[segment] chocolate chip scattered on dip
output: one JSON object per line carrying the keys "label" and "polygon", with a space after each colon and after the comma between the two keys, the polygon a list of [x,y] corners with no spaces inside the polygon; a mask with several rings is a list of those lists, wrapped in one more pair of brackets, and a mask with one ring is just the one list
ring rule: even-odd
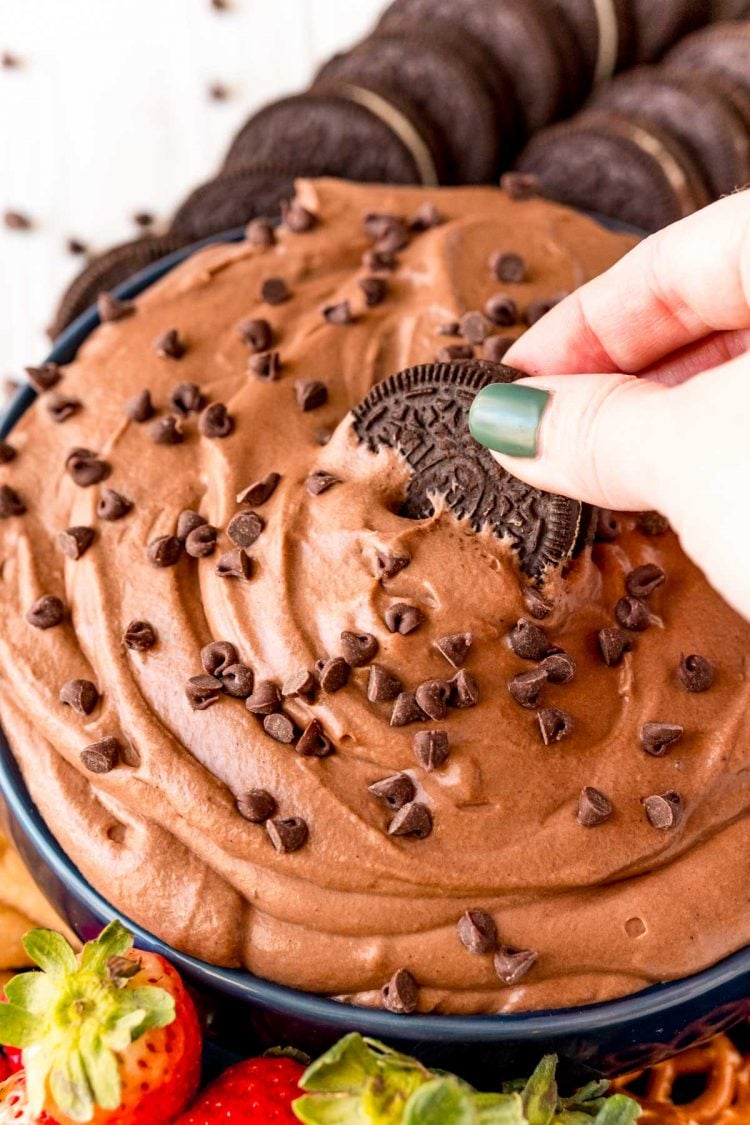
{"label": "chocolate chip scattered on dip", "polygon": [[467,409],[479,386],[519,375],[498,362],[524,324],[624,254],[632,240],[540,198],[512,199],[498,189],[432,190],[362,186],[323,180],[299,182],[293,211],[311,222],[283,222],[275,238],[205,248],[129,305],[102,298],[102,320],[74,363],[37,382],[40,398],[15,429],[0,465],[0,717],[35,803],[82,873],[119,909],[182,951],[298,988],[396,1012],[502,1012],[586,1004],[697,971],[750,941],[750,689],[746,678],[750,629],[709,587],[658,514],[600,514],[567,498],[545,496],[510,478],[467,436]]}

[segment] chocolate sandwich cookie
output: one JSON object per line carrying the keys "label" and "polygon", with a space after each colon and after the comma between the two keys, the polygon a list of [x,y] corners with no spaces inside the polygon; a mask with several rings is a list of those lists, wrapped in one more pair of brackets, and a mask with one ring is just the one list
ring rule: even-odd
{"label": "chocolate sandwich cookie", "polygon": [[102,292],[107,292],[129,278],[134,273],[152,264],[161,258],[183,247],[190,240],[171,233],[164,236],[145,237],[118,245],[92,259],[74,279],[65,291],[59,303],[49,330],[49,335],[54,338],[79,315],[95,303]]}
{"label": "chocolate sandwich cookie", "polygon": [[254,163],[224,172],[193,190],[174,214],[170,226],[170,233],[178,236],[189,242],[244,224],[257,217],[274,217],[279,214],[282,201],[293,196],[295,173],[284,167]]}
{"label": "chocolate sandwich cookie", "polygon": [[313,90],[323,89],[332,81],[369,89],[372,82],[390,95],[406,96],[424,118],[430,121],[446,146],[446,178],[455,183],[479,183],[494,180],[513,154],[513,118],[508,101],[496,99],[493,90],[491,56],[470,36],[451,28],[450,39],[432,31],[427,35],[409,27],[402,35],[374,34],[352,50],[335,56],[318,71]]}
{"label": "chocolate sandwich cookie", "polygon": [[744,89],[750,92],[750,20],[716,24],[690,35],[669,52],[666,58],[667,65],[689,70],[692,74],[703,73],[730,79]]}
{"label": "chocolate sandwich cookie", "polygon": [[674,44],[679,42],[683,37],[707,24],[711,19],[711,0],[632,0],[635,42],[634,63],[645,63],[657,60]]}
{"label": "chocolate sandwich cookie", "polygon": [[708,186],[689,151],[675,138],[648,122],[592,110],[565,123],[540,132],[523,152],[517,166],[522,171],[537,176],[543,194],[549,198],[616,219],[650,233],[695,211],[710,201]]}
{"label": "chocolate sandwich cookie", "polygon": [[287,97],[264,107],[243,126],[232,142],[224,164],[224,172],[252,163],[278,161],[280,154],[306,174],[327,175],[364,182],[436,185],[443,176],[444,158],[431,126],[406,99],[376,89],[364,90],[343,83],[335,89]]}
{"label": "chocolate sandwich cookie", "polygon": [[434,514],[433,496],[441,496],[457,518],[467,520],[476,532],[486,528],[511,545],[524,572],[537,579],[575,554],[590,540],[596,520],[595,509],[580,502],[531,488],[504,470],[486,449],[472,439],[468,424],[469,409],[478,391],[491,382],[513,382],[523,374],[502,364],[483,361],[426,364],[408,368],[376,385],[366,398],[353,410],[353,428],[360,441],[373,452],[385,446],[398,450],[413,470],[399,512],[404,519],[425,520]]}
{"label": "chocolate sandwich cookie", "polygon": [[730,192],[750,179],[750,136],[747,123],[730,102],[712,87],[710,80],[682,72],[673,72],[666,68],[644,68],[637,69],[619,77],[601,89],[594,103],[596,107],[629,116],[634,115],[663,129],[683,144],[698,164],[714,198]]}
{"label": "chocolate sandwich cookie", "polygon": [[631,0],[547,0],[553,13],[572,27],[584,65],[584,79],[587,90],[609,80],[615,72],[623,69],[631,64],[634,51],[634,24]]}
{"label": "chocolate sandwich cookie", "polygon": [[564,54],[556,38],[557,29],[541,6],[529,0],[464,0],[459,4],[454,0],[394,0],[381,19],[378,30],[399,34],[409,27],[432,28],[441,24],[467,32],[484,45],[501,71],[508,75],[517,98],[524,134],[531,134],[556,118],[570,99],[566,83],[567,75]]}

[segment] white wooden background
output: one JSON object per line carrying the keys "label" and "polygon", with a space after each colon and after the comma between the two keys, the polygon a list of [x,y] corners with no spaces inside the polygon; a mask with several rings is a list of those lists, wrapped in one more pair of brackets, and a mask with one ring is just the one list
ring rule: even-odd
{"label": "white wooden background", "polygon": [[[43,333],[58,295],[81,263],[64,249],[67,237],[76,236],[96,249],[136,236],[132,213],[144,209],[165,217],[193,185],[211,176],[234,131],[252,110],[277,96],[304,88],[318,63],[365,33],[386,0],[226,0],[229,10],[216,13],[209,0],[0,0],[0,49],[17,55],[23,64],[15,69],[0,69],[0,214],[9,208],[29,213],[35,225],[31,232],[11,232],[0,223],[0,381],[41,359],[48,344]],[[230,95],[226,101],[211,101],[205,92],[212,81],[227,85]]]}

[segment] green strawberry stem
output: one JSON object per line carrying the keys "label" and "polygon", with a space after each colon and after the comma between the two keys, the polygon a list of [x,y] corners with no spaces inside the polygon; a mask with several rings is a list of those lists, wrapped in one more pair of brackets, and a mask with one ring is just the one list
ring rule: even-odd
{"label": "green strawberry stem", "polygon": [[150,1028],[164,1027],[175,1021],[175,1002],[166,990],[154,986],[134,987],[129,984],[141,967],[137,959],[125,956],[133,945],[133,937],[119,921],[113,921],[96,940],[86,943],[78,957],[62,936],[49,930],[35,929],[24,937],[24,949],[40,970],[15,976],[4,989],[9,1003],[0,1006],[0,1044],[22,1049],[29,1103],[34,1114],[41,1113],[48,1090],[60,1110],[75,1122],[90,1122],[97,1107],[114,1111],[121,1103],[121,1084],[117,1056]]}

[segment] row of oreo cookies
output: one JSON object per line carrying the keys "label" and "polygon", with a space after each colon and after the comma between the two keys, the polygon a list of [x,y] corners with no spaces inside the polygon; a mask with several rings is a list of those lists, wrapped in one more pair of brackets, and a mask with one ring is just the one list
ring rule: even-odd
{"label": "row of oreo cookies", "polygon": [[750,184],[750,21],[718,23],[691,34],[674,47],[659,66],[635,68],[597,90],[583,111],[566,122],[538,132],[521,155],[516,167],[537,177],[543,195],[619,220],[644,230],[654,231],[737,189]]}

